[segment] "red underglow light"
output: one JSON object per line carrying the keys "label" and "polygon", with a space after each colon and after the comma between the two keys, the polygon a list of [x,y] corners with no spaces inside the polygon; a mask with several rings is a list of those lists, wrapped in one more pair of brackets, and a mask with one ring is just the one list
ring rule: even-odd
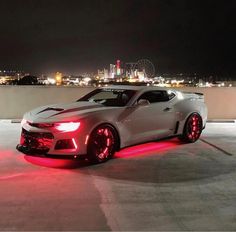
{"label": "red underglow light", "polygon": [[77,130],[80,126],[80,122],[68,122],[64,123],[57,123],[56,122],[55,127],[58,131],[65,132],[71,132]]}
{"label": "red underglow light", "polygon": [[170,150],[174,149],[181,143],[177,140],[173,139],[169,141],[164,141],[147,143],[134,146],[122,149],[121,151],[117,152],[115,156],[118,158],[135,157],[156,154],[154,155],[158,154],[162,155],[166,152]]}
{"label": "red underglow light", "polygon": [[78,147],[74,138],[72,138],[72,141],[76,150]]}
{"label": "red underglow light", "polygon": [[37,165],[52,168],[77,168],[78,166],[78,162],[76,160],[72,159],[57,159],[41,157],[31,156],[26,155],[25,157],[24,155],[24,159],[29,162],[35,165]]}

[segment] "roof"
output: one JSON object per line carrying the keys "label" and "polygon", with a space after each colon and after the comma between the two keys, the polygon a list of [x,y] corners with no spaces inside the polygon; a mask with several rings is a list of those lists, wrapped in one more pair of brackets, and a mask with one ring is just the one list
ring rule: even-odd
{"label": "roof", "polygon": [[117,89],[132,90],[140,91],[143,90],[165,90],[169,88],[158,87],[152,86],[142,86],[126,85],[111,85],[109,86],[103,87],[101,88]]}

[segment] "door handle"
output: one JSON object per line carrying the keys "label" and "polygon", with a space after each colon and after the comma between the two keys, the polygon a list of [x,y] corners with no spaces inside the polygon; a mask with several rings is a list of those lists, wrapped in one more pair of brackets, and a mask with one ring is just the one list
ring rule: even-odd
{"label": "door handle", "polygon": [[171,108],[169,107],[167,107],[162,111],[166,112],[171,110]]}

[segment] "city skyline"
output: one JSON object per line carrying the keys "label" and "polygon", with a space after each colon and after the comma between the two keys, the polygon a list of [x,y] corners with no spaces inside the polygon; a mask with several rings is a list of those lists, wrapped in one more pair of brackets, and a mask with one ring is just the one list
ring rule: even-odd
{"label": "city skyline", "polygon": [[28,0],[20,1],[15,0],[7,1],[3,0],[0,4],[1,9],[0,20],[0,26],[2,33],[0,47],[1,52],[0,61],[0,69],[17,70],[26,70],[32,73],[53,73],[57,71],[73,74],[87,72],[95,72],[100,68],[108,67],[110,63],[114,63],[117,59],[127,62],[135,62],[139,59],[146,58],[151,60],[155,66],[157,73],[197,73],[207,75],[221,75],[235,77],[236,73],[234,68],[235,42],[235,2],[231,0],[227,1],[194,1],[180,0],[156,1],[148,0],[144,1],[136,0],[126,1],[122,0],[116,1],[101,0],[85,1],[45,1],[41,0],[37,1]]}

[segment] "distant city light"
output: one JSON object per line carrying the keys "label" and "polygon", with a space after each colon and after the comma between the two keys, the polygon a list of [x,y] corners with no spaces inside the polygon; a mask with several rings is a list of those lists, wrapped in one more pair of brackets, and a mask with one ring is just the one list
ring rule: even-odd
{"label": "distant city light", "polygon": [[47,78],[46,82],[47,80],[46,84],[49,83],[47,84],[52,84],[52,85],[56,84],[56,80],[53,78],[49,78],[51,77]]}
{"label": "distant city light", "polygon": [[[97,74],[91,73],[82,73],[79,75],[64,75],[60,72],[56,72],[54,76],[41,75],[37,78],[37,82],[33,84],[43,85],[84,86],[91,86],[95,87],[104,86],[111,84],[128,84],[153,86],[166,87],[183,87],[187,86],[196,87],[229,87],[236,86],[236,81],[233,81],[233,77],[228,77],[227,79],[219,78],[218,77],[209,75],[208,77],[200,77],[195,73],[191,75],[187,75],[183,73],[173,74],[163,74],[156,76],[151,77],[146,73],[150,73],[145,70],[145,65],[138,67],[136,63],[125,63],[120,60],[116,60],[115,64],[109,64],[109,69],[106,68],[98,70]],[[18,85],[24,77],[32,75],[23,71],[18,71],[2,69],[0,72],[0,85]]]}
{"label": "distant city light", "polygon": [[62,83],[62,73],[58,72],[57,71],[55,75],[56,85],[61,85]]}

